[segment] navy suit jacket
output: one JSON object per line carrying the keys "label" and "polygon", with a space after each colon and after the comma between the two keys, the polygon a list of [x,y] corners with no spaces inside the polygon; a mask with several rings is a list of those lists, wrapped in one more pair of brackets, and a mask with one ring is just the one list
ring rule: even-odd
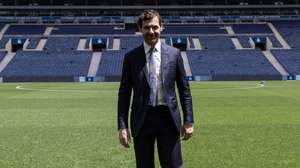
{"label": "navy suit jacket", "polygon": [[[124,128],[128,128],[128,117],[132,91],[133,91],[133,98],[131,106],[130,123],[131,131],[133,137],[137,136],[143,124],[146,113],[148,108],[150,91],[147,66],[145,53],[143,44],[142,45],[130,51],[125,55],[123,63],[122,76],[118,96],[118,129]],[[194,123],[193,118],[192,99],[188,81],[187,81],[182,58],[179,50],[163,43],[161,43],[161,67],[163,90],[166,102],[178,131],[180,132],[181,126],[181,118],[176,97],[175,82],[177,85],[181,105],[183,112],[184,123]]]}

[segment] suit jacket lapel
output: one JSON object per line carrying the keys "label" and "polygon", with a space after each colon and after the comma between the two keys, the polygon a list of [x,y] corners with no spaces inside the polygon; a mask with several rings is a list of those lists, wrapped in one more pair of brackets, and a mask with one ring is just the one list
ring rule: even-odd
{"label": "suit jacket lapel", "polygon": [[167,65],[169,58],[168,50],[165,44],[163,43],[161,43],[161,74],[163,84],[165,80],[165,75],[163,75],[167,73],[165,73],[167,70]]}
{"label": "suit jacket lapel", "polygon": [[146,55],[145,53],[143,44],[138,48],[140,48],[139,51],[139,58],[138,62],[142,65],[140,66],[143,66],[143,71],[148,84],[149,84],[149,78],[147,64],[146,59]]}

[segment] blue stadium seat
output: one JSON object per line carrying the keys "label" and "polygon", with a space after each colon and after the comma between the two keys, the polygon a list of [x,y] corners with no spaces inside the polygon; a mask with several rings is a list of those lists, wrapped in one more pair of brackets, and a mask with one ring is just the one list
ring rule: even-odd
{"label": "blue stadium seat", "polygon": [[118,51],[103,51],[100,65],[96,76],[106,77],[107,76],[121,76],[122,71],[122,67],[124,56],[126,52],[125,50],[122,50]]}
{"label": "blue stadium seat", "polygon": [[203,49],[218,50],[230,50],[235,49],[235,47],[232,42],[230,38],[227,36],[203,36],[199,37],[200,44],[201,44]]}
{"label": "blue stadium seat", "polygon": [[4,57],[5,57],[6,53],[5,51],[0,51],[0,63]]}
{"label": "blue stadium seat", "polygon": [[163,26],[165,27],[162,33],[163,34],[227,34],[226,30],[222,28],[224,26],[220,25],[211,25],[208,24],[204,25],[167,25]]}
{"label": "blue stadium seat", "polygon": [[273,33],[267,24],[234,24],[233,23],[232,28],[236,34],[246,34],[263,33],[268,34]]}
{"label": "blue stadium seat", "polygon": [[120,40],[120,47],[123,51],[123,49],[128,51],[129,50],[130,50],[142,44],[143,40],[143,38],[141,37],[133,37],[127,36],[129,37],[121,37]]}
{"label": "blue stadium seat", "polygon": [[63,76],[70,76],[74,77],[83,76],[87,76],[88,71],[92,54],[91,52],[85,51],[78,51],[66,53],[52,53],[36,51],[18,51],[13,59],[1,73],[0,76],[7,77],[33,77],[31,76],[41,77],[50,76],[48,77]]}
{"label": "blue stadium seat", "polygon": [[0,49],[5,49],[5,46],[8,41],[9,41],[9,37],[3,37],[0,41]]}
{"label": "blue stadium seat", "polygon": [[300,21],[273,21],[272,23],[288,43],[291,47],[292,48],[300,49]]}
{"label": "blue stadium seat", "polygon": [[277,71],[263,55],[260,50],[228,50],[224,51],[206,50],[187,50],[187,54],[191,69],[193,75],[249,75],[281,75]]}
{"label": "blue stadium seat", "polygon": [[80,39],[80,37],[49,37],[47,41],[44,49],[49,52],[68,52],[75,50],[76,50]]}
{"label": "blue stadium seat", "polygon": [[5,33],[7,35],[41,35],[45,32],[46,28],[46,25],[11,25]]}
{"label": "blue stadium seat", "polygon": [[300,75],[300,59],[299,55],[300,51],[299,49],[295,50],[272,50],[272,52],[275,57],[283,66],[289,73],[296,75]]}
{"label": "blue stadium seat", "polygon": [[133,34],[136,32],[133,30],[116,29],[115,27],[120,27],[120,25],[56,25],[54,30],[52,32],[53,35],[61,35],[80,34],[89,34],[98,35],[109,34],[107,35],[116,34]]}

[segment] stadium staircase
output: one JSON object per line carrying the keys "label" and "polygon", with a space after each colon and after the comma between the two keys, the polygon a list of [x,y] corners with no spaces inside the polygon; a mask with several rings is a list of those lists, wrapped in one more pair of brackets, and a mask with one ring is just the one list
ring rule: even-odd
{"label": "stadium staircase", "polygon": [[86,49],[85,48],[85,44],[86,46],[87,39],[83,38],[79,40],[79,44],[78,45],[77,50],[81,51],[88,50]]}
{"label": "stadium staircase", "polygon": [[237,38],[231,38],[232,41],[236,49],[243,49],[243,48],[241,44]]}
{"label": "stadium staircase", "polygon": [[235,33],[231,26],[225,26],[225,28],[228,34],[231,35],[235,35]]}
{"label": "stadium staircase", "polygon": [[5,46],[5,50],[9,52],[11,52],[12,51],[11,40],[10,38],[6,43]]}
{"label": "stadium staircase", "polygon": [[111,49],[116,50],[120,50],[120,38],[114,38],[113,41],[113,48]]}
{"label": "stadium staircase", "polygon": [[42,51],[45,45],[46,45],[47,39],[41,39],[38,44],[36,48],[37,51]]}
{"label": "stadium staircase", "polygon": [[[29,43],[27,40],[25,43],[23,49],[24,47],[24,51],[43,51],[44,48],[47,42],[47,39],[45,38],[41,38],[39,41],[39,42],[35,49],[29,49],[27,48],[29,44]],[[52,27],[47,27],[44,33],[43,32],[43,36],[50,36],[52,31],[54,28]]]}
{"label": "stadium staircase", "polygon": [[[237,38],[231,38],[232,42],[234,45],[236,49],[243,49],[242,45],[241,44]],[[230,26],[225,26],[225,28],[228,34],[233,36],[234,34],[235,36],[235,33],[232,27]]]}
{"label": "stadium staircase", "polygon": [[10,25],[8,24],[6,24],[2,29],[0,32],[0,40],[1,40],[5,32],[6,32]]}
{"label": "stadium staircase", "polygon": [[274,26],[272,23],[268,23],[268,25],[274,34],[274,35],[278,40],[283,47],[283,49],[291,49],[291,47],[289,45],[284,39]]}
{"label": "stadium staircase", "polygon": [[191,42],[189,38],[187,36],[187,48],[185,49],[191,49],[192,47],[191,46]]}
{"label": "stadium staircase", "polygon": [[186,72],[186,76],[192,76],[190,65],[187,57],[187,53],[183,51],[182,50],[181,55],[183,60],[185,72]]}
{"label": "stadium staircase", "polygon": [[194,48],[196,49],[200,49],[198,50],[202,49],[202,47],[200,43],[199,38],[192,38],[193,44],[194,42]]}
{"label": "stadium staircase", "polygon": [[47,39],[40,39],[40,40],[36,48],[34,49],[29,49],[27,48],[29,44],[29,43],[30,42],[26,41],[23,47],[24,49],[22,50],[27,51],[43,51],[45,44],[46,46]]}
{"label": "stadium staircase", "polygon": [[[23,50],[25,50],[26,51],[28,47],[30,42],[29,41],[27,38],[23,46]],[[28,50],[33,50],[31,49],[30,49]]]}
{"label": "stadium staircase", "polygon": [[51,35],[52,30],[54,30],[54,27],[47,27],[44,33],[43,34],[44,36],[48,36]]}
{"label": "stadium staircase", "polygon": [[102,54],[101,52],[93,52],[92,58],[90,64],[88,74],[88,76],[95,77],[97,73],[101,60]]}
{"label": "stadium staircase", "polygon": [[17,53],[8,52],[1,62],[0,63],[0,73],[4,70],[9,63],[14,57],[16,54]]}
{"label": "stadium staircase", "polygon": [[282,76],[287,76],[289,75],[287,71],[285,69],[277,60],[273,55],[270,50],[265,50],[267,51],[262,51],[262,52],[264,55],[273,66]]}

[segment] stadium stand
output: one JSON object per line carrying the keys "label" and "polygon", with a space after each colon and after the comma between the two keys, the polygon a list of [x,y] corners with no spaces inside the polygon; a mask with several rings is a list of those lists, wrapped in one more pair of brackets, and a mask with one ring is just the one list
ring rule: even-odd
{"label": "stadium stand", "polygon": [[273,48],[282,48],[283,47],[280,43],[276,38],[275,36],[267,36],[272,43]]}
{"label": "stadium stand", "polygon": [[252,34],[256,33],[254,34],[262,33],[267,34],[267,33],[271,34],[273,32],[270,29],[267,24],[234,24],[233,23],[232,28],[236,34]]}
{"label": "stadium stand", "polygon": [[7,37],[3,37],[0,41],[0,49],[5,49],[5,46],[6,44],[9,40],[9,38]]}
{"label": "stadium stand", "polygon": [[231,40],[228,36],[202,36],[198,38],[200,39],[199,40],[203,48],[203,49],[216,50],[226,50],[235,49],[235,48]]}
{"label": "stadium stand", "polygon": [[171,36],[163,36],[164,40],[165,38],[165,43],[169,45],[171,45]]}
{"label": "stadium stand", "polygon": [[0,63],[4,57],[5,57],[6,53],[5,51],[0,51]]}
{"label": "stadium stand", "polygon": [[[141,44],[143,40],[142,36],[136,32],[136,17],[145,4],[153,5],[154,2],[150,1],[139,3],[133,0],[125,1],[121,4],[115,0],[108,2],[85,1],[85,5],[92,4],[97,6],[92,6],[69,10],[68,8],[77,8],[72,5],[80,5],[83,1],[77,0],[66,4],[65,1],[46,2],[42,5],[54,5],[52,10],[39,12],[24,1],[14,1],[10,9],[5,8],[6,2],[0,6],[1,10],[5,11],[8,17],[0,17],[0,28],[4,33],[0,40],[0,62],[7,53],[14,54],[15,50],[19,49],[14,57],[4,66],[4,70],[0,73],[0,77],[16,77],[52,77],[70,77],[69,79],[81,76],[87,76],[89,68],[94,67],[93,76],[113,80],[118,80],[121,74],[121,70],[124,54],[128,51]],[[290,74],[299,74],[300,69],[297,56],[300,50],[300,17],[296,21],[294,16],[280,17],[282,16],[265,16],[255,17],[255,15],[264,13],[265,11],[248,8],[247,4],[261,6],[275,3],[271,0],[239,1],[234,0],[186,1],[177,0],[172,2],[164,0],[157,1],[155,5],[164,4],[170,8],[169,13],[162,10],[164,21],[163,31],[160,37],[168,44],[172,45],[171,38],[175,37],[186,38],[188,43],[187,51],[182,53],[189,63],[191,68],[192,76],[211,76],[213,80],[227,80],[282,79],[284,75],[275,65],[281,64]],[[91,38],[99,38],[108,38],[107,49],[97,51],[99,55],[99,66],[91,66],[92,55],[97,50],[93,47],[94,52],[89,46]],[[250,37],[267,37],[272,42],[273,48],[269,48],[264,52],[252,48],[249,41]],[[29,40],[24,44],[25,51],[22,51],[22,47],[10,50],[9,43],[6,49],[6,44],[10,38],[24,38]],[[24,4],[30,6],[27,8],[35,11],[36,17],[20,17],[24,11],[19,11],[13,7]],[[177,5],[201,5],[190,10],[182,9]],[[285,5],[279,7],[271,5],[272,10],[268,10],[268,12],[279,10],[286,11]],[[272,63],[269,49],[279,63]],[[123,5],[132,5],[138,9],[127,10]],[[225,16],[213,16],[222,11],[225,6]],[[50,16],[37,16],[49,12],[52,12]],[[284,2],[284,4],[294,4],[293,0]],[[217,10],[213,9],[215,4],[221,5]],[[236,5],[232,11],[228,5]],[[101,7],[111,5],[109,10]],[[62,5],[58,10],[55,5]],[[288,11],[292,11],[293,7],[289,7]],[[127,11],[119,15],[117,12]],[[68,12],[75,14],[69,16]],[[13,15],[8,15],[13,11]],[[60,16],[60,12],[65,14]],[[120,11],[112,8],[120,9]],[[245,14],[250,16],[240,15]]]}
{"label": "stadium stand", "polygon": [[114,37],[107,37],[108,39],[108,49],[112,49],[113,47],[113,43]]}
{"label": "stadium stand", "polygon": [[224,29],[223,25],[204,24],[193,25],[183,24],[185,25],[167,25],[163,26],[165,27],[162,33],[163,34],[227,34],[226,30]]}
{"label": "stadium stand", "polygon": [[46,28],[46,25],[11,25],[5,33],[7,35],[42,35],[44,32]]}
{"label": "stadium stand", "polygon": [[4,27],[5,23],[0,23],[0,30]]}
{"label": "stadium stand", "polygon": [[27,37],[28,41],[29,39],[29,45],[28,43],[27,49],[36,49],[39,42],[41,38],[39,37]]}
{"label": "stadium stand", "polygon": [[143,40],[143,38],[141,37],[133,37],[127,36],[129,37],[122,37],[120,38],[121,46],[120,45],[121,49],[128,50],[135,48],[133,47],[137,47],[137,46],[142,44]]}
{"label": "stadium stand", "polygon": [[195,47],[194,43],[191,36],[189,36],[188,39],[190,46],[191,49],[194,49]]}
{"label": "stadium stand", "polygon": [[122,50],[118,51],[103,51],[101,61],[97,74],[97,76],[106,78],[106,80],[119,80],[121,75],[122,69],[122,65],[124,56],[126,52],[126,50]]}
{"label": "stadium stand", "polygon": [[45,46],[45,50],[51,52],[67,52],[71,51],[76,50],[77,46],[79,42],[80,37],[49,37]]}
{"label": "stadium stand", "polygon": [[[15,57],[0,75],[3,76],[54,76],[58,74],[65,76],[83,76],[87,75],[87,71],[91,57],[91,51],[76,51],[80,39],[85,38],[85,50],[88,49],[89,42],[91,37],[105,37],[97,35],[101,34],[108,35],[108,49],[112,48],[114,38],[120,38],[120,50],[115,51],[105,50],[103,52],[99,68],[96,76],[105,78],[111,80],[118,80],[121,74],[121,67],[124,53],[129,50],[141,44],[143,40],[141,36],[134,35],[133,28],[130,32],[123,29],[115,30],[113,25],[69,25],[53,25],[54,29],[47,37],[47,41],[43,52],[18,51]],[[256,50],[252,50],[242,51],[236,50],[226,29],[224,28],[225,24],[211,24],[177,25],[172,24],[166,25],[161,38],[165,39],[167,44],[171,44],[170,37],[187,37],[190,44],[187,53],[187,57],[190,63],[192,75],[209,75],[213,76],[215,80],[221,79],[225,76],[232,76],[228,78],[234,80],[238,78],[251,79],[278,79],[279,74],[266,59],[260,51]],[[265,35],[273,42],[273,47],[278,48],[282,47],[266,24],[229,24],[232,28],[236,36],[244,48],[251,48],[249,38],[258,35]],[[42,36],[32,36],[41,34],[45,31],[46,25],[40,25],[30,31],[27,28],[21,31],[24,25],[13,25],[0,42],[0,47],[4,48],[7,41],[14,35],[23,35],[30,40],[27,49],[35,49]],[[69,65],[67,64],[57,64],[60,68],[54,67],[54,59],[62,60],[63,58],[67,62],[73,62],[69,53],[77,53],[74,55],[86,55],[90,55],[82,60],[74,60],[79,62],[84,60],[85,68],[78,68],[77,71],[67,71],[61,67]],[[20,62],[26,62],[25,59],[29,59],[27,63],[32,62],[33,65],[38,65],[45,61],[49,63],[53,62],[53,64],[49,64],[46,69],[51,69],[49,66],[53,66],[54,71],[47,73],[41,69],[39,75],[33,73],[40,67],[32,68],[17,65]],[[202,50],[194,50],[193,38],[198,37],[199,41],[202,46]],[[16,67],[22,67],[23,71]],[[40,61],[38,55],[42,56]],[[49,56],[54,56],[50,59],[49,60]],[[294,71],[288,71],[294,74]],[[83,35],[90,35],[85,37]]]}
{"label": "stadium stand", "polygon": [[122,28],[122,25],[56,25],[54,28],[54,30],[52,32],[53,35],[57,35],[82,34],[106,34],[133,34],[136,32],[132,30],[125,30],[123,26]]}
{"label": "stadium stand", "polygon": [[[153,1],[146,1],[142,2],[133,0],[125,0],[119,1],[121,0],[100,1],[91,0],[87,1],[83,0],[75,0],[71,1],[67,0],[62,1],[58,0],[33,1],[18,1],[10,0],[8,1],[3,1],[2,4],[5,5],[27,5],[30,3],[35,2],[36,4],[44,6],[45,5],[65,5],[65,4],[77,6],[88,5],[107,5],[111,6],[122,5],[127,5],[131,6],[138,5],[240,5],[241,3],[242,2],[246,4],[253,5],[270,4],[274,4],[274,2],[279,2],[281,1],[267,0],[242,0],[244,1],[236,0],[216,0],[194,1],[187,1],[177,0],[171,1],[171,2],[167,0]],[[285,0],[283,4],[295,4],[299,1],[295,0]]]}
{"label": "stadium stand", "polygon": [[300,21],[272,21],[273,24],[285,39],[289,44],[290,44],[291,48],[300,48]]}
{"label": "stadium stand", "polygon": [[66,53],[59,53],[31,51],[18,51],[14,58],[8,65],[1,73],[0,76],[7,77],[19,77],[23,78],[30,77],[71,77],[86,76],[88,71],[90,61],[92,53],[85,51],[77,51]]}
{"label": "stadium stand", "polygon": [[[255,35],[254,36],[250,36],[246,35],[248,36],[238,36],[238,38],[240,42],[244,49],[245,48],[252,48],[250,43],[249,40],[250,37],[260,37]],[[275,36],[271,35],[267,35],[264,37],[269,37],[267,38],[271,41],[273,48],[282,48],[282,46],[278,40],[277,40]]]}
{"label": "stadium stand", "polygon": [[[171,45],[172,43],[171,44],[171,39],[173,38],[177,39],[175,38],[187,38],[187,43],[189,43],[189,45],[187,49],[195,49],[195,47],[194,43],[192,39],[193,37],[192,36],[188,36],[184,35],[185,36],[175,35],[169,35],[169,36],[164,35],[160,38],[163,39],[164,39],[166,44]],[[198,38],[199,37],[195,37],[193,38]]]}
{"label": "stadium stand", "polygon": [[[280,75],[262,54],[260,50],[228,50],[224,51],[206,50],[191,50],[186,52],[189,60],[192,73],[195,76],[200,76],[202,75],[207,76],[211,76],[216,79],[229,80],[234,80],[235,78],[252,80],[250,79],[267,79],[278,78]],[[228,76],[225,79],[224,76]]]}
{"label": "stadium stand", "polygon": [[0,32],[2,30],[5,25],[5,23],[1,23],[0,21]]}
{"label": "stadium stand", "polygon": [[[113,47],[113,41],[114,37],[112,36],[93,36],[93,38],[107,38],[108,40],[108,44],[107,48],[110,49],[114,48]],[[91,40],[90,36],[89,38],[86,38],[85,49],[89,49],[89,45]]]}
{"label": "stadium stand", "polygon": [[[79,44],[79,39],[85,38],[84,50],[89,50],[88,46],[91,37],[108,37],[108,50],[102,51],[102,58],[96,76],[116,80],[121,74],[121,68],[123,56],[125,52],[141,44],[143,40],[141,36],[135,35],[133,28],[129,31],[122,29],[118,30],[114,29],[114,25],[52,25],[55,29],[47,36],[42,36],[47,26],[45,25],[37,25],[32,31],[25,25],[11,25],[0,42],[0,46],[3,50],[9,38],[20,35],[30,40],[27,49],[35,49],[41,38],[46,38],[47,40],[44,51],[40,52],[18,51],[17,54],[0,75],[5,77],[12,76],[55,76],[59,74],[63,76],[85,76],[89,67],[89,62],[91,58],[91,51],[76,51]],[[175,24],[166,25],[162,35],[167,44],[171,44],[170,38],[179,36],[188,39],[190,46],[187,51],[187,57],[190,64],[193,76],[202,75],[210,75],[214,77],[214,80],[239,79],[279,79],[279,74],[266,59],[260,50],[236,50],[229,35],[224,26],[231,26],[235,34],[233,34],[239,41],[244,48],[251,48],[249,38],[262,35],[268,37],[271,41],[274,48],[280,49],[282,46],[272,33],[267,24],[249,24],[183,24],[179,25]],[[58,59],[64,62],[74,62],[67,56],[71,53],[77,55],[89,55],[84,59],[75,61],[84,61],[85,68],[78,68],[76,72],[72,70],[68,72],[62,68],[68,64],[57,64],[59,68],[54,68],[53,72],[46,73],[46,70],[41,70],[38,74],[32,73],[37,70],[29,69],[23,72],[16,67],[29,68],[24,65],[20,66],[18,62],[22,62],[26,64],[40,65],[42,61],[50,62],[54,66],[54,59]],[[298,24],[292,23],[292,27],[280,22],[273,23],[280,32],[285,31],[284,38],[290,39],[286,35],[288,30],[289,34],[297,34],[298,30]],[[281,55],[286,55],[285,52],[290,53],[297,53],[297,51],[293,52],[281,51],[271,51],[288,71],[294,74],[299,72],[290,67],[297,66],[295,63],[286,63],[281,60],[288,57],[281,58]],[[120,38],[120,50],[111,51],[114,38]],[[203,50],[195,50],[192,38],[198,37]],[[38,56],[45,59],[38,60]],[[25,62],[26,58],[30,62]],[[50,60],[48,56],[52,56]]]}
{"label": "stadium stand", "polygon": [[295,50],[273,50],[271,51],[275,57],[284,67],[289,73],[295,75],[299,75],[300,73],[300,59],[299,55],[300,51],[299,49]]}
{"label": "stadium stand", "polygon": [[250,43],[249,40],[249,36],[238,36],[238,39],[241,44],[243,48],[252,48]]}

